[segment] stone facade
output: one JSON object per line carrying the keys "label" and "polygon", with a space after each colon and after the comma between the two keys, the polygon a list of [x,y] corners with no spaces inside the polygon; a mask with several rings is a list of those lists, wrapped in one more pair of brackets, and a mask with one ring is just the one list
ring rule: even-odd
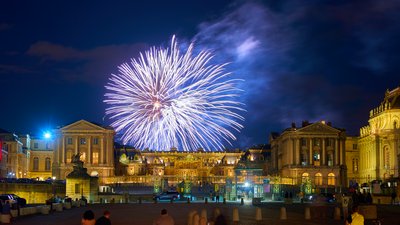
{"label": "stone facade", "polygon": [[399,162],[400,158],[398,155],[400,152],[400,87],[390,91],[387,90],[383,101],[378,107],[370,111],[369,124],[366,126],[360,129],[359,147],[360,167],[359,177],[360,183],[366,183],[375,180],[384,180],[393,177],[399,177]]}
{"label": "stone facade", "polygon": [[53,157],[54,159],[52,166],[52,175],[56,177],[56,179],[65,179],[67,174],[72,173],[73,166],[71,162],[72,156],[81,152],[81,160],[84,162],[89,174],[93,176],[106,177],[114,176],[114,136],[115,132],[112,128],[104,127],[98,125],[84,120],[81,120],[61,128],[55,131],[55,135],[54,144],[55,148]]}
{"label": "stone facade", "polygon": [[285,130],[280,134],[272,134],[270,138],[272,157],[272,172],[281,177],[290,179],[293,185],[301,185],[308,181],[312,183],[313,187],[317,189],[339,187],[343,187],[347,184],[346,157],[345,147],[346,135],[344,130],[332,127],[330,123],[321,122],[311,123],[304,121],[301,127],[297,127],[293,123],[292,127]]}

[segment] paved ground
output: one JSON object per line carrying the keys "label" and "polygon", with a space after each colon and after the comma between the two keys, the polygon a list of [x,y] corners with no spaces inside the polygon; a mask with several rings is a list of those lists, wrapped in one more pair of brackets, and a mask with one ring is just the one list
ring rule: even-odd
{"label": "paved ground", "polygon": [[[281,203],[269,203],[261,205],[263,219],[262,223],[256,223],[255,218],[256,207],[246,204],[242,206],[237,203],[230,203],[226,204],[218,203],[192,203],[188,204],[183,202],[179,203],[173,203],[163,202],[155,204],[153,203],[133,204],[95,204],[79,208],[75,208],[61,212],[53,212],[49,215],[35,215],[17,218],[11,222],[17,225],[30,225],[34,224],[43,225],[80,225],[81,216],[85,210],[92,209],[97,217],[101,216],[103,211],[107,209],[111,212],[112,225],[151,225],[153,220],[159,215],[161,209],[166,208],[174,218],[176,225],[186,225],[188,214],[191,210],[196,210],[200,213],[202,209],[206,209],[209,217],[211,220],[214,208],[219,208],[226,217],[230,224],[232,224],[232,212],[234,207],[239,207],[240,223],[242,225],[271,224],[275,224],[314,225],[318,224],[331,225],[344,225],[343,220],[334,220],[333,215],[334,205],[325,206],[320,208],[318,207],[312,207],[312,220],[304,220],[304,207],[313,205],[305,204],[284,205]],[[380,205],[378,208],[378,218],[384,218],[382,224],[386,224],[395,225],[400,224],[400,221],[397,216],[400,212],[400,206],[390,206]],[[285,206],[287,211],[287,220],[280,220],[280,211],[282,206]],[[372,224],[372,221],[366,221],[365,225]]]}

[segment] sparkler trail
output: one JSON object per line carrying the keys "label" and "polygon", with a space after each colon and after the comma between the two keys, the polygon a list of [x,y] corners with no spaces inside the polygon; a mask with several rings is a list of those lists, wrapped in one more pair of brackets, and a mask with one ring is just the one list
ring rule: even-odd
{"label": "sparkler trail", "polygon": [[224,144],[237,139],[231,131],[239,132],[242,127],[241,123],[244,119],[239,113],[243,111],[243,104],[237,101],[241,92],[237,87],[238,82],[243,80],[229,78],[230,73],[225,71],[226,64],[210,64],[213,56],[209,51],[202,51],[194,55],[192,42],[184,53],[180,52],[174,35],[169,48],[159,48],[153,47],[136,59],[132,59],[130,64],[126,63],[119,65],[119,74],[112,74],[106,87],[107,91],[104,102],[110,106],[105,111],[113,121],[111,125],[118,133],[122,134],[121,138],[124,144],[130,144],[140,149],[148,148],[152,150],[161,151],[176,147],[180,150],[189,151],[201,148],[208,150],[222,150]]}

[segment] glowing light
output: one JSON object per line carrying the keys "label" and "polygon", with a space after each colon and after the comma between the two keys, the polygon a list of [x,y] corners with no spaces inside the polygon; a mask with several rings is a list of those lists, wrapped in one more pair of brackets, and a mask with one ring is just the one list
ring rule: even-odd
{"label": "glowing light", "polygon": [[170,48],[152,48],[144,53],[137,59],[132,59],[130,64],[126,63],[119,66],[119,73],[111,76],[108,83],[105,87],[108,91],[105,95],[105,103],[109,105],[105,112],[113,121],[111,125],[119,133],[124,144],[131,144],[140,149],[148,148],[156,151],[169,150],[174,147],[186,151],[202,148],[210,150],[220,150],[224,148],[224,143],[229,143],[236,138],[231,130],[238,132],[243,127],[240,122],[245,119],[238,113],[244,110],[241,103],[237,101],[241,91],[237,87],[237,83],[243,80],[229,79],[230,73],[225,71],[226,64],[218,64],[214,65],[209,62],[214,57],[209,51],[202,51],[197,54],[193,53],[193,42],[189,45],[186,51],[181,53],[174,36],[171,43]]}
{"label": "glowing light", "polygon": [[52,135],[51,134],[51,133],[47,131],[48,132],[46,132],[43,134],[44,138],[49,139],[50,139]]}

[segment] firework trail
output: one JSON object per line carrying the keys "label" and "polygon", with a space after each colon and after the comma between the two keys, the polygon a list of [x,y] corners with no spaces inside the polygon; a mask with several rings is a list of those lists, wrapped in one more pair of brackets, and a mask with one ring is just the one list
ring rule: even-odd
{"label": "firework trail", "polygon": [[208,51],[202,51],[197,54],[193,54],[193,42],[188,47],[186,52],[181,53],[174,35],[169,48],[157,48],[153,47],[136,59],[132,59],[130,64],[126,63],[119,65],[119,74],[112,74],[106,87],[107,91],[104,102],[110,106],[105,111],[112,121],[111,126],[119,133],[124,144],[131,144],[137,148],[164,151],[174,147],[184,151],[196,150],[200,148],[208,150],[222,150],[224,144],[237,139],[230,130],[238,132],[242,127],[241,122],[245,119],[238,113],[244,111],[243,104],[236,100],[241,92],[237,87],[237,83],[243,80],[229,79],[230,73],[225,71],[226,64],[220,64],[214,65],[209,62],[214,56]]}

